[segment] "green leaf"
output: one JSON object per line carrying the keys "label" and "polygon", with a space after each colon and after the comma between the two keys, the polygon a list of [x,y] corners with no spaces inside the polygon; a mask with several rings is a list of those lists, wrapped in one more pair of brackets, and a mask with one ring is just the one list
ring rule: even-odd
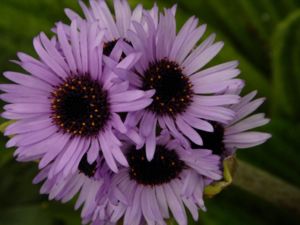
{"label": "green leaf", "polygon": [[[202,212],[200,215],[200,219],[204,225],[210,225],[254,225],[281,225],[285,224],[292,225],[298,225],[300,221],[300,218],[292,214],[287,210],[283,208],[278,208],[254,195],[250,194],[247,192],[232,185],[231,187],[223,191],[222,194],[216,196],[215,198],[206,200],[206,206],[208,210],[207,212]],[[190,223],[193,224],[199,224],[197,223]]]}
{"label": "green leaf", "polygon": [[269,124],[262,130],[272,134],[272,138],[262,145],[254,148],[248,149],[243,149],[239,150],[237,154],[237,158],[244,160],[283,179],[288,182],[292,183],[296,186],[300,187],[300,165],[299,163],[300,153],[299,149],[300,143],[299,135],[300,131],[300,127],[299,123],[293,123],[286,120],[273,118],[270,124]]}
{"label": "green leaf", "polygon": [[39,203],[22,205],[11,207],[6,208],[1,210],[0,221],[0,225],[38,225],[42,224],[45,225],[81,225],[80,219],[78,213],[73,210],[70,206],[62,205],[63,204],[53,202],[49,203],[45,202],[46,203]]}
{"label": "green leaf", "polygon": [[300,82],[300,20],[300,10],[293,12],[289,17],[279,24],[273,37],[272,45],[273,49],[272,53],[273,59],[274,80],[273,97],[272,105],[273,107],[273,114],[277,116],[280,115],[288,116],[291,119],[295,120],[299,119],[300,109],[299,101],[300,95],[300,88],[299,90]]}

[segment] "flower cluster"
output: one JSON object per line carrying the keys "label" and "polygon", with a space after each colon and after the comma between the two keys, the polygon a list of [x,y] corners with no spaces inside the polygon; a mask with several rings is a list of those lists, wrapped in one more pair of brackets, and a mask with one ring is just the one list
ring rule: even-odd
{"label": "flower cluster", "polygon": [[236,77],[240,74],[236,60],[211,67],[206,66],[223,48],[223,42],[215,42],[215,33],[209,36],[198,44],[206,29],[206,25],[198,26],[198,19],[191,17],[177,33],[175,16],[177,6],[160,12],[155,4],[151,10],[146,10],[139,4],[133,11],[126,0],[114,0],[114,13],[104,0],[90,0],[90,4],[86,5],[80,1],[84,14],[84,18],[67,8],[66,13],[70,20],[70,24],[57,23],[53,29],[54,35],[49,39],[43,32],[35,38],[33,43],[38,59],[23,53],[18,53],[18,64],[24,69],[25,73],[7,72],[3,75],[14,84],[1,84],[1,99],[8,102],[1,117],[14,121],[5,131],[5,135],[10,136],[7,147],[16,147],[15,156],[19,162],[38,161],[40,172],[33,182],[44,182],[41,190],[41,194],[48,194],[49,198],[66,202],[78,195],[76,209],[82,207],[81,215],[84,223],[90,223],[95,225],[115,224],[122,220],[125,225],[157,224],[164,225],[172,215],[180,225],[187,225],[186,209],[189,210],[194,220],[198,220],[198,208],[205,210],[203,192],[207,185],[222,179],[222,160],[234,154],[237,149],[250,147],[261,144],[270,138],[269,134],[247,130],[267,124],[269,120],[262,114],[250,115],[263,103],[264,99],[254,99],[256,92],[240,97],[244,82]]}

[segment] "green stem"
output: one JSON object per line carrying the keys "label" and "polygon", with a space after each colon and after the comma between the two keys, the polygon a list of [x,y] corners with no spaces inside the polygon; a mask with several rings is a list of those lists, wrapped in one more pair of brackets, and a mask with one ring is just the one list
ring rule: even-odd
{"label": "green stem", "polygon": [[238,168],[236,171],[233,184],[247,191],[256,195],[269,202],[282,208],[282,207],[288,209],[296,214],[300,215],[300,189],[272,175],[267,172],[257,168],[243,161],[238,161]]}

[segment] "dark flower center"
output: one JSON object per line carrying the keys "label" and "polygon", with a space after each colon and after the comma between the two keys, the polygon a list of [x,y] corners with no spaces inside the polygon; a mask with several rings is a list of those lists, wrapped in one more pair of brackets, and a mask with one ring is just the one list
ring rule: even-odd
{"label": "dark flower center", "polygon": [[224,133],[224,129],[222,125],[218,123],[214,122],[210,122],[214,128],[214,132],[208,132],[199,130],[197,131],[202,138],[203,140],[203,146],[197,146],[197,145],[193,143],[192,146],[192,148],[199,148],[199,147],[212,150],[214,154],[221,155],[224,153],[225,149],[224,142],[223,144]]}
{"label": "dark flower center", "polygon": [[150,64],[143,77],[143,90],[155,89],[156,92],[153,98],[153,103],[149,107],[149,109],[159,115],[167,115],[174,116],[178,114],[183,113],[192,102],[192,97],[193,93],[192,89],[192,85],[188,77],[183,74],[182,70],[176,62],[168,61],[167,59],[163,59],[159,61]]}
{"label": "dark flower center", "polygon": [[104,55],[109,56],[113,50],[118,40],[112,40],[112,41],[104,43],[103,52]]}
{"label": "dark flower center", "polygon": [[[120,39],[117,39],[104,43],[103,49],[103,53],[104,55],[109,56],[112,52],[115,46],[119,40]],[[132,45],[133,44],[129,41],[125,39],[123,39],[123,41],[130,45],[131,47]],[[121,60],[125,58],[127,56],[123,53],[125,52],[122,52],[121,59]]]}
{"label": "dark flower center", "polygon": [[146,154],[145,149],[137,150],[134,148],[129,152],[127,156],[130,167],[130,177],[138,183],[144,185],[159,185],[170,182],[172,180],[178,177],[184,168],[185,167],[185,163],[179,159],[179,157],[174,150],[168,150],[163,146],[157,145],[154,157],[150,163],[146,158]]}
{"label": "dark flower center", "polygon": [[92,177],[95,175],[97,167],[97,162],[92,163],[94,164],[89,164],[87,160],[87,154],[85,154],[81,160],[78,168],[80,172],[84,174],[86,176],[91,178]]}
{"label": "dark flower center", "polygon": [[93,80],[85,74],[84,76],[76,76],[70,77],[62,84],[56,87],[56,90],[51,95],[52,102],[51,106],[52,110],[52,118],[54,123],[59,127],[62,132],[80,136],[96,136],[105,126],[110,118],[110,105],[108,101],[108,94],[97,81]]}

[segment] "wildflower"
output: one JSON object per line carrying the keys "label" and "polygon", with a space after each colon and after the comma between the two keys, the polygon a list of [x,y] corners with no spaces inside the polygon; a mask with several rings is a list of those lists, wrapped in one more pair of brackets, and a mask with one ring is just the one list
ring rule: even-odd
{"label": "wildflower", "polygon": [[[33,43],[39,59],[35,59],[23,53],[19,53],[20,65],[28,74],[12,72],[6,72],[4,76],[17,84],[1,84],[0,89],[6,93],[0,95],[1,99],[9,103],[4,107],[5,111],[2,116],[8,119],[18,121],[6,128],[5,135],[14,135],[7,144],[8,148],[14,146],[18,147],[15,154],[20,161],[40,160],[39,167],[43,168],[55,159],[53,171],[57,173],[63,170],[65,175],[76,170],[82,157],[87,153],[89,163],[95,162],[100,150],[112,171],[118,171],[117,162],[124,166],[128,166],[127,160],[120,149],[121,143],[116,136],[115,132],[126,133],[127,129],[121,120],[120,113],[139,110],[145,108],[152,102],[151,97],[154,92],[145,92],[141,90],[130,89],[127,81],[122,82],[115,73],[111,72],[103,62],[103,38],[105,31],[98,30],[97,25],[88,23],[79,23],[72,21],[69,39],[62,23],[57,24],[57,39],[49,40],[43,32],[35,38]],[[141,55],[133,53],[121,60],[120,64],[124,70],[129,69]]]}
{"label": "wildflower", "polygon": [[211,151],[202,149],[195,150],[189,149],[185,149],[177,140],[173,140],[167,132],[164,132],[158,139],[154,156],[151,161],[147,161],[145,148],[138,150],[132,145],[126,149],[129,168],[123,168],[118,173],[113,175],[111,188],[112,192],[116,190],[120,191],[122,198],[117,198],[119,203],[120,211],[124,217],[124,225],[138,225],[145,221],[149,224],[166,224],[164,220],[170,218],[169,208],[179,225],[187,225],[187,216],[185,210],[185,206],[191,213],[195,221],[198,220],[198,208],[205,210],[203,198],[203,192],[206,179],[217,180],[221,179],[220,160],[218,156],[211,154]]}
{"label": "wildflower", "polygon": [[157,24],[155,20],[148,12],[144,12],[144,18],[146,22],[146,26],[133,21],[134,31],[128,32],[128,38],[132,46],[128,45],[125,47],[125,53],[136,52],[141,52],[143,57],[135,64],[134,69],[137,73],[130,73],[128,77],[132,87],[144,90],[155,90],[152,104],[145,109],[137,112],[129,113],[126,122],[126,126],[139,126],[140,134],[144,137],[146,145],[146,155],[148,160],[152,159],[155,153],[156,143],[156,136],[157,124],[163,129],[167,129],[171,132],[173,136],[188,144],[187,139],[198,145],[203,145],[203,140],[196,130],[197,129],[209,132],[213,132],[213,126],[207,121],[213,121],[226,123],[234,118],[234,111],[226,106],[238,103],[240,99],[238,95],[232,94],[218,94],[223,91],[238,79],[234,79],[240,72],[237,68],[238,62],[230,62],[202,70],[203,68],[214,56],[216,56],[223,46],[222,42],[213,43],[215,38],[214,34],[210,36],[198,46],[195,46],[205,32],[206,26],[204,25],[197,27],[198,20],[193,17],[187,21],[178,34],[176,34],[176,23],[173,9],[166,9],[164,14],[160,14]]}

